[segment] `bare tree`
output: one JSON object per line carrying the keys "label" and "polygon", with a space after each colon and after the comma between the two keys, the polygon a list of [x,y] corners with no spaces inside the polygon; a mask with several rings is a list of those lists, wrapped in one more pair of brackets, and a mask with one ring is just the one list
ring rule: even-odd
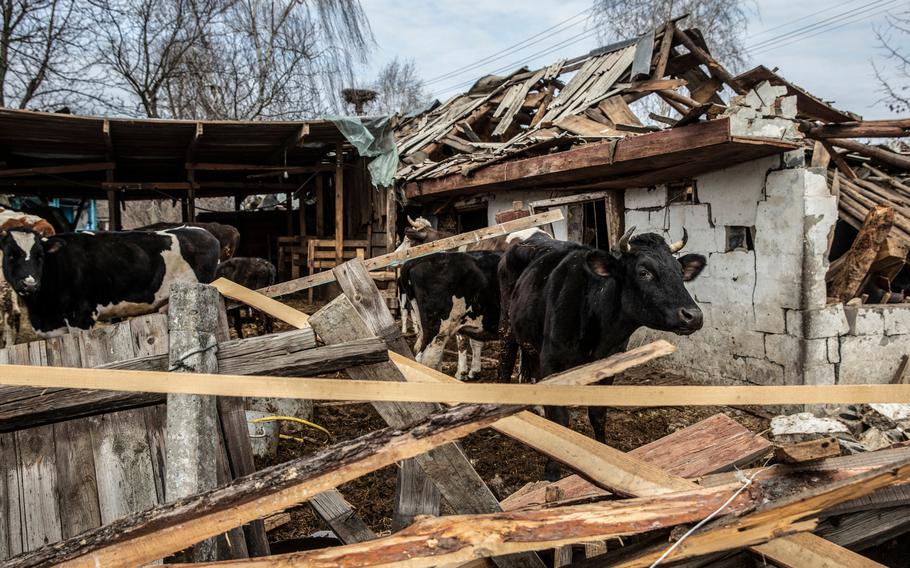
{"label": "bare tree", "polygon": [[168,94],[172,106],[188,117],[255,119],[312,116],[340,108],[335,96],[343,85],[351,83],[354,68],[364,60],[373,37],[359,0],[339,0],[264,2],[253,0],[234,1],[219,21],[209,27],[196,48],[187,52],[179,79],[168,86]]}
{"label": "bare tree", "polygon": [[686,26],[700,29],[714,57],[731,68],[736,69],[746,62],[746,50],[744,39],[749,15],[758,8],[753,2],[740,0],[595,0],[592,10],[592,16],[602,42],[608,43],[628,38],[654,28],[675,17],[685,14],[689,15],[685,22]]}
{"label": "bare tree", "polygon": [[409,113],[418,110],[426,105],[430,101],[430,96],[424,89],[424,82],[418,75],[414,61],[410,60],[400,61],[397,57],[381,68],[374,83],[371,87],[378,94],[371,110],[380,114]]}
{"label": "bare tree", "polygon": [[70,104],[82,95],[73,86],[73,78],[79,71],[84,62],[81,57],[81,50],[85,28],[84,13],[78,9],[78,0],[0,0],[0,84],[0,106],[24,108],[36,106],[46,108]]}
{"label": "bare tree", "polygon": [[910,9],[906,9],[902,12],[889,16],[887,23],[883,28],[875,30],[880,48],[883,52],[883,60],[878,63],[872,62],[873,69],[879,85],[879,91],[882,95],[880,102],[884,102],[893,113],[905,113],[910,111],[910,52],[907,47],[910,36]]}
{"label": "bare tree", "polygon": [[183,70],[184,59],[189,52],[197,47],[208,26],[231,6],[231,0],[92,0],[97,21],[99,37],[95,44],[97,65],[102,81],[106,87],[120,92],[127,101],[114,111],[155,118],[173,115],[166,106],[164,94],[169,81],[175,80]]}

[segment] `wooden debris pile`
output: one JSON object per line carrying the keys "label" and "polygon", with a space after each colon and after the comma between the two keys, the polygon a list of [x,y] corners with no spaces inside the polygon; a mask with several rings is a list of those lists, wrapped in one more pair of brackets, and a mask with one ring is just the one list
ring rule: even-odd
{"label": "wooden debris pile", "polygon": [[[580,57],[559,61],[537,70],[519,69],[508,76],[483,76],[466,92],[420,114],[403,119],[396,132],[402,164],[397,176],[400,182],[444,176],[455,171],[467,175],[480,168],[509,159],[563,150],[582,144],[603,142],[684,125],[719,116],[726,108],[720,95],[726,84],[734,93],[745,94],[745,89],[713,58],[698,29],[679,29],[672,21],[637,38],[600,48]],[[628,105],[649,96],[660,98],[678,116],[674,118],[652,114],[649,121],[640,119]]]}
{"label": "wooden debris pile", "polygon": [[910,151],[905,144],[873,145],[838,136],[874,136],[890,132],[894,135],[910,135],[910,120],[842,123],[823,130],[803,125],[809,136],[817,136],[811,155],[812,165],[827,168],[829,186],[838,199],[839,219],[857,231],[849,251],[832,260],[827,279],[829,286],[829,297],[836,301],[859,301],[878,304],[907,302],[910,291],[910,275],[907,270],[907,258],[910,251]]}

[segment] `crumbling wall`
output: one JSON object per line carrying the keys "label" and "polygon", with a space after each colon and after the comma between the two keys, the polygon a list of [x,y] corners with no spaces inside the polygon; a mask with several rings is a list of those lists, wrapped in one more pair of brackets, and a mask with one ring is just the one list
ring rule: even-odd
{"label": "crumbling wall", "polygon": [[[512,210],[514,201],[522,201],[525,208],[533,201],[542,200],[565,195],[564,191],[560,193],[547,190],[512,190],[508,191],[498,191],[487,195],[487,205],[488,227],[496,224],[495,217],[497,213]],[[552,224],[555,239],[567,240],[567,227],[566,220],[568,216],[567,207],[559,207],[563,214],[563,220]]]}
{"label": "crumbling wall", "polygon": [[[776,156],[760,159],[697,177],[696,181],[697,203],[667,204],[666,187],[626,190],[626,226],[662,234],[669,240],[679,239],[685,226],[690,236],[686,251],[705,255],[709,262],[701,275],[687,286],[705,314],[705,328],[686,338],[651,330],[640,330],[633,338],[633,344],[662,337],[679,346],[676,354],[655,363],[670,370],[676,370],[708,380],[772,384],[833,384],[841,356],[838,335],[847,329],[842,306],[826,306],[825,282],[827,241],[837,217],[836,200],[830,193],[823,170],[806,167],[802,149]],[[792,120],[795,109],[787,96],[766,104],[781,92],[757,89],[765,98],[747,95],[732,113],[737,134],[789,138],[796,136]],[[750,232],[751,242],[736,243],[730,235]]]}
{"label": "crumbling wall", "polygon": [[838,350],[837,382],[841,384],[888,383],[894,378],[903,356],[910,355],[910,305],[897,304],[895,305],[869,305],[847,306],[843,308],[845,322],[841,322],[838,336],[832,339],[832,343]]}

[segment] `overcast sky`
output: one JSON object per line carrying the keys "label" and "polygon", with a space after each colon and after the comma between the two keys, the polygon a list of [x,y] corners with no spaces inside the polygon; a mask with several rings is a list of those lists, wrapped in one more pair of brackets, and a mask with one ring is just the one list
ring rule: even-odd
{"label": "overcast sky", "polygon": [[[520,2],[488,0],[422,0],[407,2],[396,0],[364,0],[363,5],[369,17],[378,44],[372,57],[370,76],[384,63],[395,57],[414,60],[428,88],[434,95],[443,99],[465,89],[476,78],[484,74],[527,64],[534,68],[562,58],[580,55],[598,46],[598,42],[583,14],[554,31],[544,34],[509,54],[495,54],[591,8],[592,0],[524,0]],[[867,118],[886,118],[893,115],[880,103],[870,61],[881,56],[874,34],[874,26],[881,26],[887,13],[910,9],[910,0],[800,0],[761,0],[757,2],[759,13],[751,18],[746,44],[754,45],[783,34],[794,33],[769,46],[756,47],[750,66],[761,63],[770,68],[778,67],[781,75],[840,108],[853,111]],[[449,77],[444,75],[488,57],[495,57]]]}

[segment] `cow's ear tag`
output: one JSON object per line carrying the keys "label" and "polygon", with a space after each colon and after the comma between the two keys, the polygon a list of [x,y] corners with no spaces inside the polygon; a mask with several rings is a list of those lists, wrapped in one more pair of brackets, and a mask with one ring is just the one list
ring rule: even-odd
{"label": "cow's ear tag", "polygon": [[607,277],[610,276],[610,271],[605,258],[603,256],[596,254],[592,254],[588,256],[587,262],[590,269],[596,274],[603,277]]}
{"label": "cow's ear tag", "polygon": [[45,252],[50,253],[54,253],[60,250],[64,247],[66,243],[60,240],[54,240],[46,243],[45,246]]}

